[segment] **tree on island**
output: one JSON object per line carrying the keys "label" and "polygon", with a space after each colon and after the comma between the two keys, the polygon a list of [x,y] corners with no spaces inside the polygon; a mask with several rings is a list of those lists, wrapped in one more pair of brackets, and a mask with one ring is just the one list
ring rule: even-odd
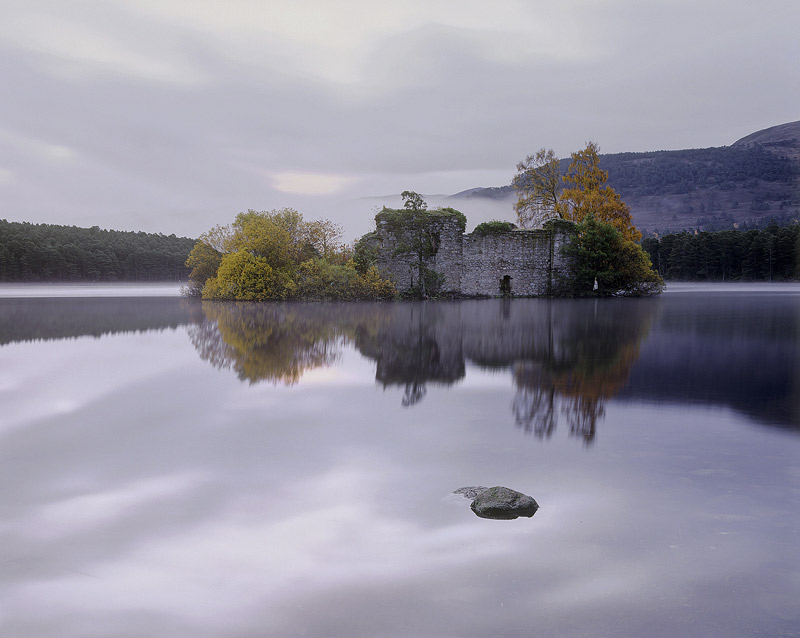
{"label": "tree on island", "polygon": [[618,229],[626,239],[638,242],[642,235],[633,225],[629,208],[614,189],[606,185],[609,173],[599,168],[599,149],[596,143],[590,141],[584,149],[571,154],[571,161],[565,175],[560,175],[560,163],[552,149],[541,149],[517,164],[517,174],[511,182],[517,193],[518,199],[514,206],[520,226],[524,228],[538,228],[551,219],[562,219],[579,223],[591,214],[600,222],[609,223]]}
{"label": "tree on island", "polygon": [[298,299],[330,300],[343,299],[380,299],[393,297],[396,292],[392,283],[380,277],[374,267],[358,273],[353,261],[350,248],[340,243],[341,228],[329,220],[305,221],[301,213],[289,207],[280,210],[264,211],[249,210],[238,215],[230,226],[218,226],[200,237],[186,262],[192,269],[187,294],[200,296],[208,300],[260,301]]}
{"label": "tree on island", "polygon": [[415,294],[421,298],[426,298],[431,294],[437,294],[441,285],[441,277],[425,265],[425,260],[435,254],[438,247],[438,239],[431,227],[431,219],[427,210],[427,204],[421,195],[413,191],[406,190],[401,193],[407,215],[407,223],[410,231],[406,237],[407,241],[398,248],[398,252],[410,252],[415,255],[417,268],[417,284],[413,287]]}
{"label": "tree on island", "polygon": [[184,292],[189,296],[201,296],[203,287],[207,280],[215,276],[221,262],[223,253],[213,247],[212,243],[208,240],[205,232],[197,241],[191,251],[186,261],[186,266],[190,268],[189,279],[189,283]]}
{"label": "tree on island", "polygon": [[521,162],[517,164],[517,174],[512,181],[512,185],[517,192],[518,199],[514,206],[519,224],[522,228],[537,228],[550,219],[560,217],[556,209],[559,199],[561,178],[560,163],[553,150],[542,148],[533,155],[528,156]]}
{"label": "tree on island", "polygon": [[571,155],[572,161],[563,180],[567,187],[562,191],[556,209],[560,216],[577,224],[574,241],[564,249],[573,257],[572,288],[576,295],[618,296],[646,296],[658,294],[664,290],[664,281],[653,268],[649,257],[637,242],[642,238],[641,232],[633,225],[629,208],[614,189],[606,185],[609,173],[599,168],[598,146],[590,141],[584,150]]}
{"label": "tree on island", "polygon": [[563,180],[566,187],[561,193],[555,210],[562,219],[579,223],[591,215],[599,222],[610,224],[618,230],[627,241],[638,242],[642,237],[641,232],[633,226],[630,209],[615,190],[606,184],[609,173],[599,168],[598,145],[590,141],[584,150],[571,154],[572,161]]}
{"label": "tree on island", "polygon": [[648,296],[658,294],[664,290],[663,278],[653,269],[649,256],[639,245],[628,239],[612,224],[596,220],[592,212],[576,226],[576,233],[572,242],[565,247],[565,251],[573,258],[573,269],[571,275],[571,286],[573,293],[579,296],[610,296],[614,295],[631,296]]}
{"label": "tree on island", "polygon": [[576,223],[574,240],[564,250],[572,257],[574,266],[569,286],[576,295],[655,295],[663,290],[664,284],[659,274],[653,270],[649,257],[637,243],[643,237],[633,224],[630,209],[615,190],[607,185],[608,173],[599,168],[598,145],[590,141],[585,149],[571,154],[571,162],[565,175],[561,179],[565,187],[559,192],[559,161],[552,150],[541,149],[517,165],[518,172],[512,183],[517,190],[518,198],[515,208],[520,224],[525,227],[536,227],[551,219],[560,219]]}

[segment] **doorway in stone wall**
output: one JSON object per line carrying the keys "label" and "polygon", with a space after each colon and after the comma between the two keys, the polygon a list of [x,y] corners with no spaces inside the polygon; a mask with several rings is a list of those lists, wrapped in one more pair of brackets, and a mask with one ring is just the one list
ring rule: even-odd
{"label": "doorway in stone wall", "polygon": [[511,296],[511,276],[505,274],[500,281],[500,293],[505,296]]}

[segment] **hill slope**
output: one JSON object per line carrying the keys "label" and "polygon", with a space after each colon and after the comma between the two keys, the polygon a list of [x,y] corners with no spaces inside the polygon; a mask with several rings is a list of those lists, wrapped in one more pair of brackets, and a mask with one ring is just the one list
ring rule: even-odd
{"label": "hill slope", "polygon": [[770,127],[749,135],[735,142],[732,146],[737,147],[751,146],[757,144],[775,153],[784,155],[793,159],[800,159],[800,121]]}
{"label": "hill slope", "polygon": [[[631,207],[634,223],[644,232],[673,232],[685,229],[719,230],[743,225],[762,226],[772,220],[785,224],[800,219],[800,121],[773,127],[751,134],[726,147],[653,152],[608,154],[600,156],[600,167],[609,172],[609,182]],[[507,202],[511,207],[517,196],[511,186],[473,189],[454,195],[453,199],[484,199]],[[570,160],[561,160],[562,172],[566,170]]]}

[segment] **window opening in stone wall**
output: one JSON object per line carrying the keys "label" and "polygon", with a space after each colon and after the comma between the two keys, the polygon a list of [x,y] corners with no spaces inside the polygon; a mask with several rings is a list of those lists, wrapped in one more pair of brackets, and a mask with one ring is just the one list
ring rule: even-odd
{"label": "window opening in stone wall", "polygon": [[506,295],[511,295],[511,276],[505,274],[500,281],[500,290],[501,294]]}

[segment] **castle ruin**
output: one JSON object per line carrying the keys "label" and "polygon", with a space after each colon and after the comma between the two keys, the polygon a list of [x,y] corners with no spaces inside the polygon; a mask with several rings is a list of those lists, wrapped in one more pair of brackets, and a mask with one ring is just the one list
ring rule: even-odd
{"label": "castle ruin", "polygon": [[400,292],[408,292],[419,285],[420,260],[425,271],[434,275],[440,293],[470,297],[501,297],[559,296],[565,293],[565,282],[569,276],[570,261],[561,248],[570,241],[573,224],[559,221],[548,222],[543,230],[495,229],[482,230],[480,226],[472,233],[465,234],[466,218],[460,212],[448,208],[424,211],[424,223],[410,211],[385,208],[375,216],[376,230],[359,240],[369,249],[380,272],[392,280]]}

